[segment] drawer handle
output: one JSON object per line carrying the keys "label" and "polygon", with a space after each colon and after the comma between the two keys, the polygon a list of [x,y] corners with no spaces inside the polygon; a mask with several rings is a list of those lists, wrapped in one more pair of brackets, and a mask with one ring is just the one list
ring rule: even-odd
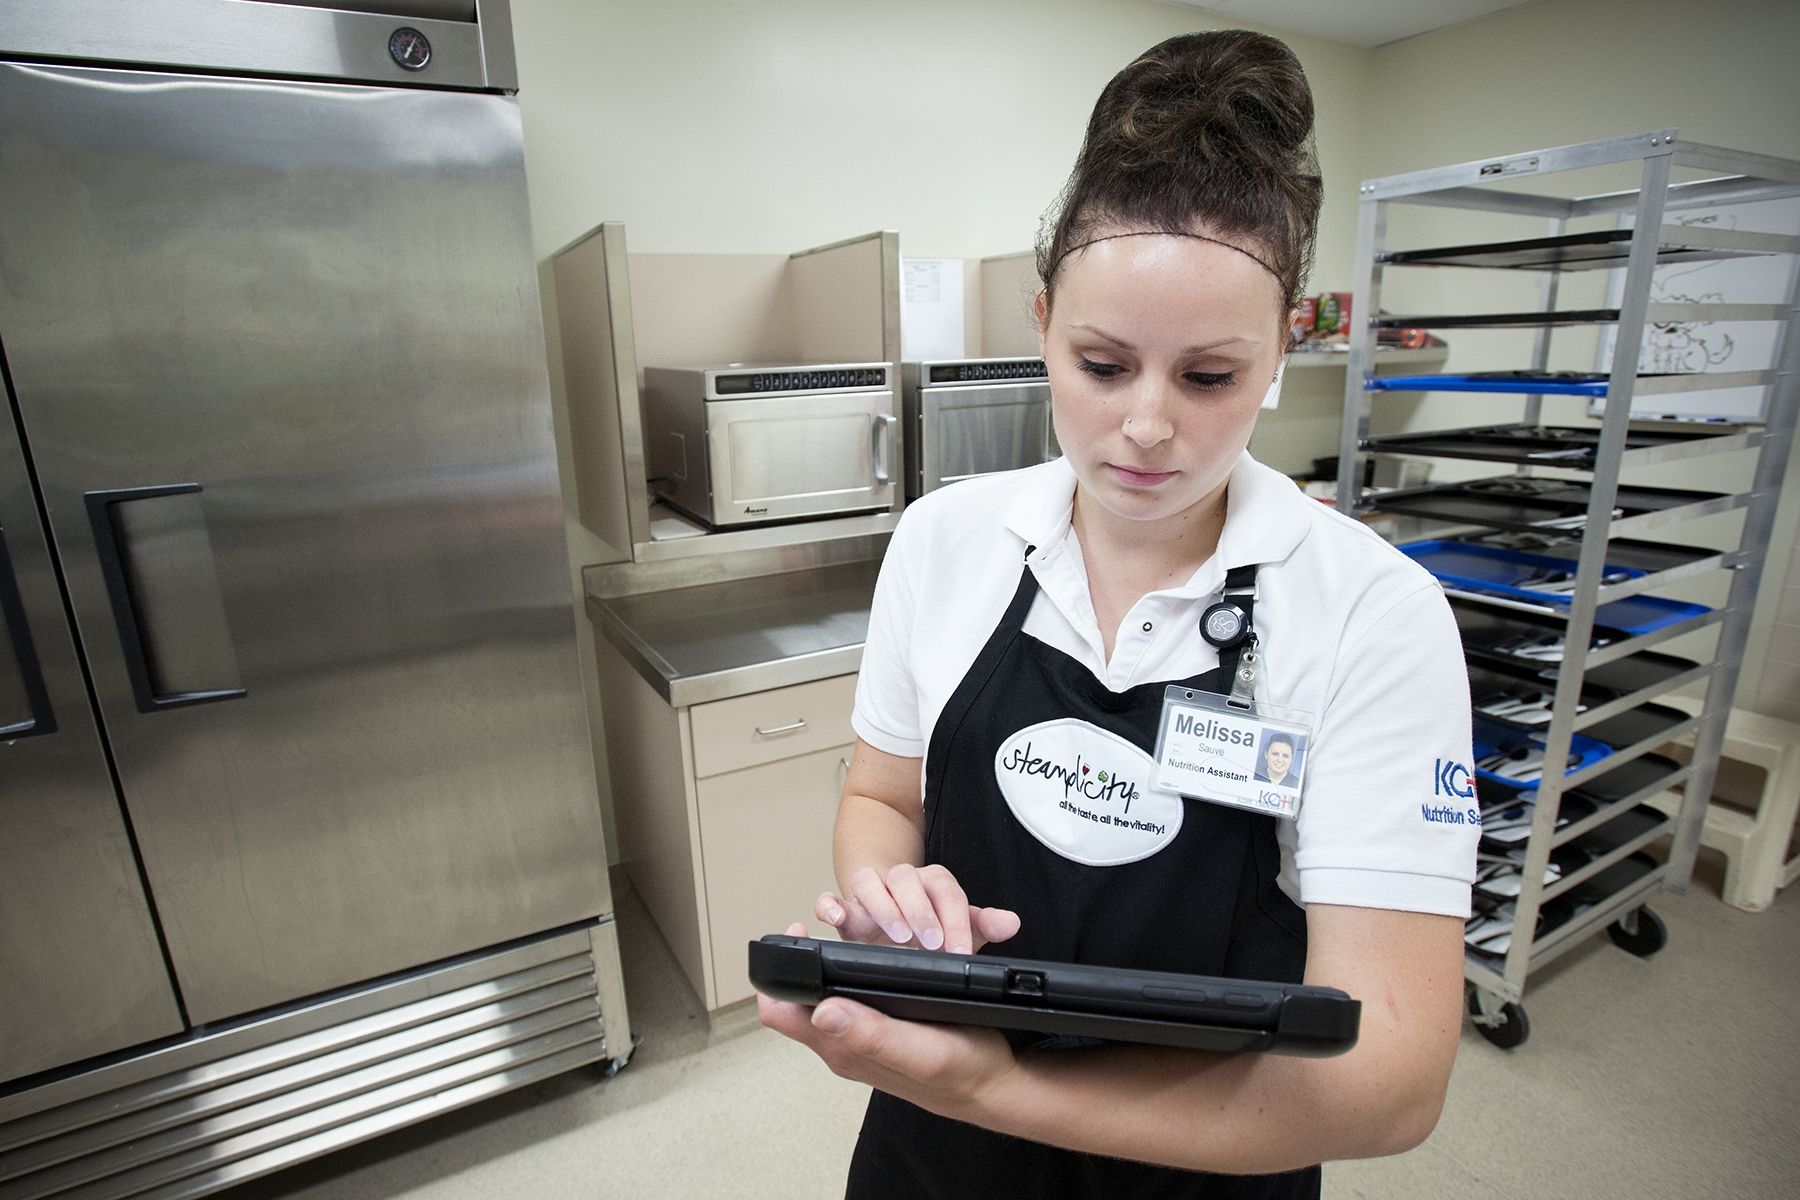
{"label": "drawer handle", "polygon": [[806,727],[807,723],[805,719],[799,719],[791,723],[770,728],[755,727],[755,733],[761,736],[766,737],[795,731]]}

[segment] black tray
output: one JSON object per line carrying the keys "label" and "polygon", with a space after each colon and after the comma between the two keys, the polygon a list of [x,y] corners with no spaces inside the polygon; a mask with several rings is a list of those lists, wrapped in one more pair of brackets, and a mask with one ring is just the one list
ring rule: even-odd
{"label": "black tray", "polygon": [[[1630,855],[1545,904],[1539,912],[1534,941],[1540,940],[1585,912],[1641,882],[1662,865],[1656,858],[1640,851]],[[1477,893],[1474,920],[1510,901],[1498,901],[1484,897]],[[1491,960],[1504,958],[1504,951],[1493,951],[1465,944],[1467,952]]]}
{"label": "black tray", "polygon": [[1447,315],[1383,316],[1373,322],[1376,328],[1400,329],[1413,328],[1487,328],[1560,326],[1617,322],[1620,312],[1615,308],[1540,312]]}
{"label": "black tray", "polygon": [[[1640,804],[1614,816],[1593,829],[1551,851],[1550,861],[1566,875],[1669,823],[1669,818],[1658,809]],[[1482,847],[1487,854],[1511,859],[1522,865],[1528,844],[1525,840],[1502,843],[1483,838]],[[1592,814],[1593,809],[1571,794],[1574,803],[1559,806],[1557,826],[1559,828]]]}
{"label": "black tray", "polygon": [[1580,732],[1617,750],[1629,747],[1652,737],[1662,734],[1691,719],[1690,714],[1668,706],[1653,704],[1644,704],[1584,728]]}
{"label": "black tray", "polygon": [[[1537,664],[1554,673],[1561,660],[1516,658],[1506,648],[1540,636],[1563,637],[1567,628],[1566,618],[1560,615],[1540,614],[1519,610],[1501,609],[1459,596],[1448,596],[1466,651],[1494,658],[1503,658],[1526,666]],[[1596,624],[1588,647],[1594,649],[1630,636],[1626,631]]]}
{"label": "black tray", "polygon": [[[1614,268],[1629,258],[1632,230],[1605,230],[1520,240],[1388,252],[1377,256],[1377,262],[1394,265],[1566,271]],[[1670,237],[1658,246],[1657,259],[1658,264],[1709,261],[1753,256],[1761,252],[1686,245]]]}
{"label": "black tray", "polygon": [[[1499,686],[1508,677],[1553,690],[1561,670],[1561,663],[1517,657],[1500,649],[1524,637],[1557,632],[1558,622],[1512,621],[1506,616],[1492,616],[1481,611],[1478,605],[1461,604],[1452,596],[1453,614],[1458,622],[1469,662],[1472,691],[1476,686],[1478,669],[1492,686]],[[1650,651],[1642,651],[1618,660],[1587,668],[1583,675],[1581,694],[1583,703],[1590,707],[1661,684],[1698,666],[1692,659]],[[1607,632],[1597,644],[1617,639]]]}
{"label": "black tray", "polygon": [[1647,754],[1614,766],[1570,792],[1566,796],[1579,796],[1601,807],[1624,799],[1681,770],[1683,765],[1674,760],[1655,754]]}
{"label": "black tray", "polygon": [[[1718,550],[1670,543],[1628,539],[1609,539],[1606,557],[1607,565],[1652,573],[1679,568],[1721,554]],[[1541,556],[1563,558],[1573,564],[1578,560],[1582,541],[1553,531],[1515,531],[1504,533],[1485,534],[1464,539],[1476,544],[1523,551]]]}
{"label": "black tray", "polygon": [[[1587,482],[1512,477],[1491,479],[1380,494],[1369,498],[1372,505],[1381,510],[1455,523],[1469,523],[1504,529],[1530,530],[1553,529],[1572,532],[1584,527],[1591,487]],[[1620,486],[1615,501],[1615,520],[1722,498],[1724,494],[1681,489]]]}
{"label": "black tray", "polygon": [[[1439,457],[1589,469],[1597,458],[1600,430],[1593,428],[1521,425],[1502,425],[1461,430],[1371,438],[1364,443],[1365,450],[1381,453],[1403,453]],[[1631,430],[1627,435],[1625,449],[1634,450],[1688,443],[1717,435],[1700,432]]]}

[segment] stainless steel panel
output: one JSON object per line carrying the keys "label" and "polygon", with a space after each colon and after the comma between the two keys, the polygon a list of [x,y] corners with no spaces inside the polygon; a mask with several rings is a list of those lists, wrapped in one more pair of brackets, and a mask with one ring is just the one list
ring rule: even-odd
{"label": "stainless steel panel", "polygon": [[0,609],[0,725],[12,731],[0,741],[0,1082],[180,1032],[182,1023],[135,864],[118,798],[108,771],[67,623],[9,404],[0,408],[0,545]]}
{"label": "stainless steel panel", "polygon": [[[516,104],[495,96],[0,64],[1,331],[98,698],[190,1017],[208,1022],[593,916],[610,908],[576,653]],[[244,698],[144,714],[136,704],[83,500],[93,490],[194,481]]]}
{"label": "stainless steel panel", "polygon": [[590,969],[591,928],[577,928],[392,978],[357,990],[211,1029],[81,1072],[0,1094],[0,1153],[202,1091],[290,1065],[415,1024],[429,1022],[576,977]]}
{"label": "stainless steel panel", "polygon": [[989,387],[926,388],[920,392],[920,494],[959,480],[1042,463],[1049,457],[1050,391],[1047,382]]}
{"label": "stainless steel panel", "polygon": [[880,561],[872,559],[764,576],[604,599],[590,596],[587,609],[604,635],[663,698],[677,707],[848,673],[859,668]]}
{"label": "stainless steel panel", "polygon": [[604,1057],[611,1021],[599,1008],[602,968],[589,939],[608,923],[413,975],[403,983],[361,992],[218,1034],[200,1037],[163,1053],[154,1071],[140,1070],[150,1057],[78,1078],[88,1089],[81,1099],[65,1102],[68,1082],[23,1092],[25,1116],[9,1120],[0,1108],[0,1193],[9,1197],[194,1195],[427,1116],[542,1075]]}
{"label": "stainless steel panel", "polygon": [[[419,86],[512,89],[517,87],[508,9],[503,0],[483,0],[481,25],[458,16],[460,6],[439,0],[320,4],[234,0],[59,0],[0,4],[0,56],[23,56],[336,79]],[[431,47],[430,59],[419,71],[402,68],[388,52],[389,36],[402,25],[424,33]]]}

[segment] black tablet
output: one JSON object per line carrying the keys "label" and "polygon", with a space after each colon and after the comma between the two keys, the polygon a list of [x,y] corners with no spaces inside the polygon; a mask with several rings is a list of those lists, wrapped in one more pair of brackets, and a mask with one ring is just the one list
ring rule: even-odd
{"label": "black tablet", "polygon": [[1361,1002],[1333,988],[920,950],[771,934],[749,944],[749,972],[754,987],[774,998],[811,1006],[830,996],[844,996],[905,1019],[1221,1051],[1266,1052],[1321,1057],[1342,1053],[1356,1044]]}

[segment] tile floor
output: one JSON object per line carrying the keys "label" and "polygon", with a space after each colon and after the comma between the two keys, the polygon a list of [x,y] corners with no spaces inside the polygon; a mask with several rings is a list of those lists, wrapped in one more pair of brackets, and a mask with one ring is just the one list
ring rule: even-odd
{"label": "tile floor", "polygon": [[[1488,1200],[1571,1196],[1636,1200],[1800,1197],[1800,886],[1783,894],[1769,912],[1747,915],[1716,897],[1721,861],[1705,851],[1692,889],[1654,901],[1669,928],[1670,946],[1653,960],[1636,960],[1599,935],[1533,978],[1526,999],[1532,1037],[1516,1051],[1499,1051],[1466,1026],[1446,1111],[1433,1138],[1409,1155],[1326,1167],[1326,1200]],[[707,1020],[628,886],[618,888],[627,986],[642,1045],[630,1066],[609,1081],[581,1070],[241,1186],[225,1200],[482,1200],[629,1197],[821,1198],[838,1196],[866,1090],[832,1077],[803,1050],[758,1027],[747,1005]]]}

